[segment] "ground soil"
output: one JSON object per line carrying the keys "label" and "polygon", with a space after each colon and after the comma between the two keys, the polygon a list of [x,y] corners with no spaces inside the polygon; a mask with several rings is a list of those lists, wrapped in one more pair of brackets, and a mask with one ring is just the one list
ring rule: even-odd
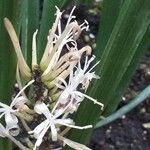
{"label": "ground soil", "polygon": [[[136,108],[134,109],[126,115],[119,119],[105,126],[94,131],[91,138],[90,144],[90,148],[92,148],[92,150],[149,150],[150,148],[150,128],[144,128],[143,124],[148,123],[150,123],[150,98],[146,100]],[[124,95],[122,99],[123,99],[118,108],[120,108],[129,102],[136,95],[141,91],[148,85],[150,84],[150,50],[148,50],[142,60],[131,81],[129,86]]]}
{"label": "ground soil", "polygon": [[[139,105],[138,107],[134,109],[126,115],[119,119],[105,126],[94,131],[92,135],[90,143],[90,147],[94,150],[149,150],[150,148],[150,128],[145,128],[144,125],[146,123],[150,123],[150,98],[149,98]],[[129,86],[129,87],[125,93],[123,99],[126,101],[122,101],[119,107],[119,108],[128,103],[132,97],[143,89],[148,85],[150,84],[150,51],[147,51],[146,55],[141,62]]]}

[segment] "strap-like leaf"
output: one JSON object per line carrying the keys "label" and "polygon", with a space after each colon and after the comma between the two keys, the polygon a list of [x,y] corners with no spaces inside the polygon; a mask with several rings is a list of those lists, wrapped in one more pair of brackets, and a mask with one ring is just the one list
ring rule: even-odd
{"label": "strap-like leaf", "polygon": [[100,17],[100,21],[98,34],[96,38],[97,40],[96,50],[95,53],[96,51],[96,56],[100,58],[101,58],[102,54],[103,53],[109,38],[112,32],[114,26],[116,22],[120,9],[122,5],[122,0],[104,0],[102,4],[102,15]]}
{"label": "strap-like leaf", "polygon": [[31,66],[32,49],[32,40],[33,34],[36,30],[37,28],[38,30],[39,22],[39,0],[25,0],[23,1],[22,10],[22,19],[23,17],[22,21],[21,36],[21,44],[24,56],[29,66]]}
{"label": "strap-like leaf", "polygon": [[[12,22],[17,33],[19,34],[20,27],[21,13],[20,14],[21,8],[22,0],[0,0],[0,40],[1,38],[0,45],[0,101],[5,103],[9,103],[11,100],[11,96],[13,91],[13,87],[15,79],[16,64],[15,53],[14,53],[12,44],[7,32],[5,29],[3,19],[6,17],[8,17]],[[1,139],[0,142],[0,148],[5,150],[10,149],[9,144],[6,139]]]}

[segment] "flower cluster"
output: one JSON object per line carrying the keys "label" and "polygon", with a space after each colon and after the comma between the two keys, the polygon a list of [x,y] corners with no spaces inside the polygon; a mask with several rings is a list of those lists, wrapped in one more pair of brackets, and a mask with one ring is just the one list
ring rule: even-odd
{"label": "flower cluster", "polygon": [[[70,128],[83,129],[92,128],[92,125],[80,126],[75,125],[75,122],[70,118],[70,114],[74,113],[78,108],[82,101],[86,98],[91,101],[98,105],[103,109],[103,104],[99,102],[95,99],[85,94],[86,91],[92,79],[99,79],[99,75],[98,77],[93,70],[99,62],[92,66],[92,62],[94,61],[95,57],[93,54],[91,57],[91,51],[92,51],[90,46],[86,46],[80,49],[78,47],[77,40],[83,30],[88,30],[89,25],[86,19],[80,26],[73,15],[75,7],[72,10],[70,14],[64,29],[62,31],[62,24],[61,19],[62,13],[56,6],[56,19],[52,27],[49,31],[49,34],[47,38],[47,43],[40,64],[37,60],[36,35],[38,34],[38,30],[33,34],[32,49],[32,64],[31,68],[28,66],[22,53],[21,47],[15,31],[10,21],[6,17],[4,20],[5,26],[9,34],[15,49],[16,54],[18,59],[18,63],[16,77],[20,90],[16,97],[12,101],[9,106],[0,102],[0,114],[1,112],[0,118],[4,116],[6,124],[6,128],[0,123],[0,136],[10,138],[14,142],[22,149],[33,149],[35,150],[40,147],[45,138],[50,142],[54,142],[58,141],[60,144],[60,148],[66,144],[73,148],[77,150],[89,150],[89,148],[83,145],[68,139],[63,136],[68,132]],[[27,144],[29,148],[23,146],[20,142],[18,144],[14,137],[18,135],[20,131],[20,128],[18,124],[18,116],[29,135]],[[31,85],[33,86],[33,94],[30,98],[25,94],[24,90]],[[23,87],[21,80],[23,78],[29,82]],[[34,103],[29,100],[29,99],[33,99]],[[39,124],[35,126],[35,122]],[[81,59],[84,60],[81,64]]]}

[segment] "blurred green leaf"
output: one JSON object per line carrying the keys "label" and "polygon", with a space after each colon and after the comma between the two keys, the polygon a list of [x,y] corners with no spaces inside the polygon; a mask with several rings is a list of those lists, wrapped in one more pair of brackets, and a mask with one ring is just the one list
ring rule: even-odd
{"label": "blurred green leaf", "polygon": [[27,61],[29,66],[31,65],[32,49],[32,40],[33,34],[36,30],[37,28],[38,30],[39,20],[39,0],[25,0],[23,1],[22,10],[23,17],[22,21],[21,36],[21,44],[24,56],[25,57]]}
{"label": "blurred green leaf", "polygon": [[133,57],[130,64],[127,69],[122,78],[116,90],[117,92],[114,93],[110,101],[112,102],[110,104],[109,102],[104,112],[103,113],[104,116],[106,116],[110,114],[114,111],[115,111],[119,103],[123,92],[124,92],[128,85],[131,79],[131,78],[135,72],[135,70],[137,67],[139,63],[141,57],[150,46],[150,24],[143,38],[141,43],[140,44]]}
{"label": "blurred green leaf", "polygon": [[92,4],[93,0],[77,0],[73,1],[75,2],[75,4],[81,5],[79,4],[83,5],[83,4],[87,6],[90,6]]}
{"label": "blurred green leaf", "polygon": [[[96,38],[97,40],[96,50],[95,53],[96,51],[96,56],[101,58],[103,52],[110,36],[112,32],[113,28],[115,24],[121,7],[123,2],[122,0],[104,0],[102,4],[102,13],[100,17],[100,21],[98,34]],[[101,3],[100,4],[101,6]]]}
{"label": "blurred green leaf", "polygon": [[[112,98],[115,92],[116,93],[118,89],[117,89],[120,83],[133,59],[136,52],[141,45],[143,45],[141,48],[145,48],[145,46],[142,44],[144,36],[145,36],[149,25],[150,25],[150,0],[125,0],[120,10],[118,17],[111,34],[107,44],[104,41],[105,47],[104,45],[105,50],[102,54],[101,60],[101,64],[100,64],[97,72],[101,78],[99,81],[95,81],[90,90],[88,94],[95,98],[96,98],[104,104],[106,109],[109,104],[111,105]],[[102,112],[99,107],[95,105],[91,106],[91,102],[85,100],[80,107],[74,119],[77,125],[97,124],[96,123]],[[92,130],[88,130],[80,131],[73,129],[68,136],[70,138],[76,141],[81,143],[85,143],[88,141],[90,134]],[[136,68],[132,68],[133,70]],[[117,100],[120,101],[120,99]]]}
{"label": "blurred green leaf", "polygon": [[[9,103],[11,100],[11,96],[13,92],[13,87],[15,79],[16,64],[15,53],[14,53],[12,44],[7,32],[4,27],[4,23],[3,20],[5,17],[9,18],[12,22],[17,33],[19,34],[20,29],[21,13],[20,14],[21,10],[22,0],[1,0],[0,3],[0,35],[1,39],[0,46],[0,101],[5,103]],[[5,150],[9,149],[10,145],[6,139],[1,139],[0,142],[0,148]]]}
{"label": "blurred green leaf", "polygon": [[69,4],[73,1],[67,0],[63,0],[61,7],[63,10],[67,8],[68,5],[69,7]]}

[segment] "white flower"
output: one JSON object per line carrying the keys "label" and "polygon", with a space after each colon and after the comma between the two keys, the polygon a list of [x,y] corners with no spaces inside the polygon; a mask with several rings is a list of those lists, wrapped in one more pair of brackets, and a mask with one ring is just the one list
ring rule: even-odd
{"label": "white flower", "polygon": [[[94,68],[99,62],[98,62],[93,66],[91,68],[91,62],[96,58],[93,55],[89,60],[88,58],[91,54],[92,50],[90,46],[86,46],[78,50],[77,42],[76,41],[83,30],[88,30],[89,26],[87,21],[79,25],[75,18],[73,14],[75,8],[74,6],[69,16],[65,27],[61,27],[61,18],[62,12],[56,7],[57,10],[56,15],[56,19],[52,27],[49,31],[49,34],[47,38],[47,43],[39,65],[37,61],[36,36],[38,31],[37,29],[33,35],[32,48],[32,68],[29,68],[23,56],[19,42],[18,38],[12,25],[7,18],[4,19],[5,25],[14,46],[18,61],[17,79],[19,86],[22,90],[20,91],[9,106],[0,102],[0,117],[5,116],[6,127],[6,131],[10,133],[11,129],[17,128],[19,132],[18,119],[15,114],[17,114],[17,111],[21,111],[24,105],[27,101],[26,95],[20,96],[24,89],[34,82],[34,80],[31,81],[22,89],[21,81],[19,73],[28,80],[35,78],[36,82],[36,73],[37,69],[42,74],[38,74],[37,77],[41,82],[46,92],[41,91],[41,95],[48,97],[54,102],[50,107],[43,102],[37,100],[37,101],[34,107],[34,111],[45,116],[45,120],[40,123],[31,131],[29,131],[29,134],[33,134],[33,136],[36,140],[34,147],[34,150],[41,144],[46,133],[48,133],[52,140],[53,141],[61,140],[64,143],[77,150],[91,150],[83,145],[76,142],[70,140],[62,136],[63,134],[67,132],[67,127],[63,132],[61,126],[70,127],[68,128],[84,129],[91,128],[93,125],[82,126],[84,127],[76,126],[73,120],[67,117],[69,114],[75,112],[82,101],[86,98],[101,106],[103,109],[103,104],[99,102],[91,97],[85,94],[90,82],[93,78],[99,79],[99,76],[95,75]],[[80,62],[84,53],[85,55],[85,62],[83,68]],[[0,126],[0,135],[5,136],[3,126]],[[35,88],[39,88],[39,84],[35,84]],[[70,81],[65,80],[68,76]],[[14,133],[13,136],[17,135],[19,133]],[[81,86],[81,90],[79,89]]]}
{"label": "white flower", "polygon": [[[68,69],[71,63],[70,62],[74,61],[74,66],[76,65],[78,60],[80,60],[82,54],[86,51],[86,55],[88,55],[91,53],[91,49],[89,46],[85,46],[85,47],[79,50],[78,50],[76,41],[81,33],[82,30],[88,30],[89,26],[87,21],[85,20],[80,26],[78,23],[75,19],[75,15],[74,17],[73,14],[75,8],[74,6],[70,14],[64,30],[62,30],[61,23],[61,18],[62,12],[56,7],[57,11],[56,12],[56,19],[52,27],[49,31],[48,39],[47,42],[40,64],[37,64],[37,56],[36,41],[37,29],[33,35],[32,48],[32,68],[29,68],[21,50],[21,47],[15,31],[10,21],[6,18],[4,19],[4,23],[12,41],[18,60],[18,67],[21,74],[25,79],[30,80],[32,77],[32,72],[34,72],[35,66],[37,66],[41,69],[42,73],[41,78],[44,83],[49,85],[50,84],[46,81],[51,81],[57,77],[58,76],[65,78],[69,75],[69,71]],[[65,52],[62,51],[66,48]]]}
{"label": "white flower", "polygon": [[16,96],[12,101],[9,107],[8,105],[7,105],[1,102],[0,103],[0,114],[1,112],[0,118],[2,118],[2,116],[5,116],[6,130],[7,130],[12,134],[10,135],[14,136],[18,135],[20,130],[18,124],[18,118],[13,114],[18,111],[20,107],[22,107],[27,101],[27,99],[25,97],[21,96],[20,96],[23,91],[30,85],[35,81],[33,80],[29,82]]}
{"label": "white flower", "polygon": [[8,138],[13,142],[22,150],[30,150],[28,148],[23,145],[11,135],[7,129],[8,128],[5,128],[0,122],[0,137],[4,137],[3,138],[7,137]]}
{"label": "white flower", "polygon": [[[69,43],[73,43],[71,44],[76,45],[76,41],[74,39],[75,35],[76,37],[79,31],[80,33],[80,27],[76,21],[74,21],[70,23],[71,20],[67,23],[65,28],[63,32],[61,30],[61,14],[62,14],[58,8],[57,7],[56,18],[55,22],[50,32],[50,34],[48,38],[48,42],[42,59],[40,65],[41,63],[41,68],[45,68],[42,70],[45,70],[42,76],[43,79],[48,78],[52,70],[56,65],[60,57],[60,55],[62,51],[63,47]],[[58,35],[54,32],[56,32],[56,29],[58,29]],[[46,65],[47,63],[47,67]]]}
{"label": "white flower", "polygon": [[77,82],[80,82],[83,86],[83,87],[86,91],[88,87],[91,80],[93,79],[97,79],[101,78],[99,76],[95,74],[95,70],[94,72],[90,72],[99,64],[100,61],[99,61],[90,68],[91,61],[92,62],[95,58],[94,54],[88,61],[88,57],[86,55],[84,66],[82,70],[81,65],[79,61],[77,69],[75,72],[76,79],[77,77],[79,81]]}
{"label": "white flower", "polygon": [[95,72],[91,72],[92,70],[99,62],[97,62],[94,66],[89,69],[91,62],[95,59],[95,55],[88,60],[88,59],[86,56],[85,63],[83,68],[82,70],[81,65],[79,61],[78,66],[74,74],[73,71],[73,67],[70,72],[69,82],[67,85],[67,82],[62,78],[58,77],[57,80],[61,81],[64,85],[57,83],[58,82],[55,83],[58,88],[62,89],[62,93],[58,99],[58,100],[55,106],[52,111],[52,112],[56,111],[54,110],[60,105],[58,104],[65,105],[69,103],[70,103],[70,106],[68,108],[71,112],[71,108],[74,106],[74,110],[76,110],[75,108],[77,108],[82,101],[83,101],[84,97],[92,101],[96,104],[100,105],[102,108],[103,110],[103,104],[99,102],[91,97],[83,93],[78,90],[78,87],[81,83],[86,89],[88,86],[90,81],[94,78],[98,79],[99,78],[96,74],[95,76]]}
{"label": "white flower", "polygon": [[46,120],[45,120],[37,126],[34,130],[29,132],[29,133],[34,135],[34,136],[37,140],[35,144],[34,150],[35,149],[37,148],[35,147],[39,147],[42,142],[44,136],[50,127],[51,134],[52,140],[53,141],[57,141],[58,139],[59,126],[65,126],[78,129],[85,129],[93,127],[90,125],[85,126],[81,127],[79,126],[75,126],[73,120],[69,118],[61,118],[61,117],[65,111],[66,107],[65,109],[61,109],[56,112],[58,113],[53,114],[50,112],[46,104],[44,103],[37,102],[34,109],[35,109],[35,111],[39,114],[43,114],[46,118]]}
{"label": "white flower", "polygon": [[[40,66],[43,72],[42,77],[43,80],[49,80],[53,73],[55,74],[56,69],[61,68],[63,68],[59,74],[63,71],[69,67],[70,63],[65,63],[64,65],[62,61],[61,64],[59,60],[64,56],[67,56],[65,55],[61,56],[62,54],[63,47],[66,46],[66,50],[70,52],[70,48],[72,51],[72,49],[77,52],[78,51],[77,46],[76,40],[79,36],[82,30],[87,30],[89,26],[87,21],[86,21],[80,25],[78,23],[76,20],[72,20],[76,17],[72,15],[74,11],[75,7],[74,6],[70,14],[67,22],[65,27],[63,31],[62,32],[61,22],[61,18],[62,12],[56,7],[57,8],[55,24],[54,22],[52,29],[50,30],[50,34],[48,37],[48,41],[43,55],[42,59],[40,63]],[[80,53],[80,57],[82,54],[83,53]],[[65,61],[67,62],[64,58],[63,61]],[[56,30],[58,31],[56,34]],[[68,56],[67,60],[69,58]]]}

